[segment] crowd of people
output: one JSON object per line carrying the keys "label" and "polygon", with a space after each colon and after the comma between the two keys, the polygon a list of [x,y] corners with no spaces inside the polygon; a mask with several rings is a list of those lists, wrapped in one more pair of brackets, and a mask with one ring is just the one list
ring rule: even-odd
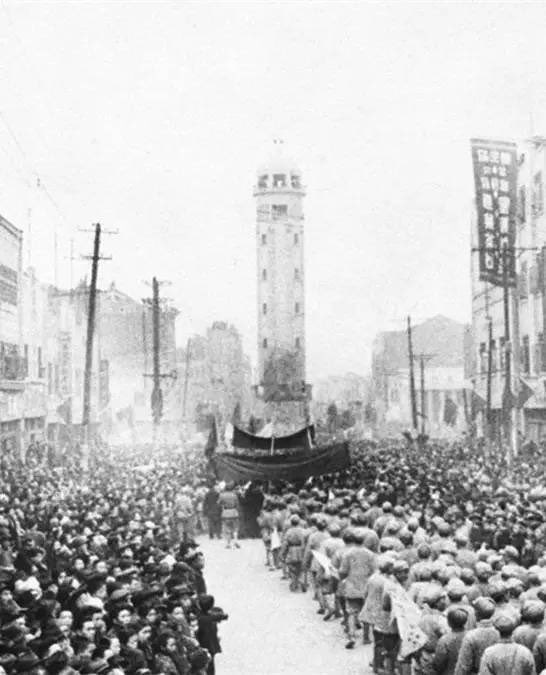
{"label": "crowd of people", "polygon": [[81,673],[177,675],[214,673],[214,657],[220,650],[219,625],[227,616],[207,589],[198,535],[223,538],[227,548],[239,548],[240,537],[262,536],[267,567],[285,577],[292,592],[308,592],[317,604],[317,620],[342,622],[347,650],[373,643],[371,668],[382,675],[486,675],[546,673],[546,542],[546,455],[533,445],[513,461],[497,449],[464,440],[457,444],[384,442],[355,444],[351,451],[351,465],[346,471],[295,483],[225,484],[212,475],[201,450],[164,449],[158,453],[146,447],[109,449],[97,444],[85,468],[77,456],[55,459],[45,452],[28,452],[24,462],[5,454],[0,460],[0,673],[62,674]]}
{"label": "crowd of people", "polygon": [[24,462],[4,454],[0,463],[0,674],[25,673],[30,675],[91,673],[143,675],[150,674],[178,675],[214,673],[214,656],[221,650],[218,634],[219,623],[228,618],[208,590],[204,573],[205,559],[193,535],[197,523],[195,506],[207,493],[207,477],[200,455],[170,449],[157,453],[146,447],[112,450],[96,445],[88,468],[79,461],[52,461],[48,453],[27,452]]}
{"label": "crowd of people", "polygon": [[351,469],[333,476],[310,479],[304,484],[270,486],[259,520],[268,568],[281,570],[293,593],[310,590],[322,620],[343,622],[347,649],[354,649],[358,643],[373,644],[372,670],[376,673],[410,675],[523,675],[546,672],[546,626],[544,622],[546,602],[546,493],[543,488],[546,471],[546,458],[536,446],[527,446],[524,453],[512,461],[497,449],[465,441],[457,444],[363,443],[353,448]]}

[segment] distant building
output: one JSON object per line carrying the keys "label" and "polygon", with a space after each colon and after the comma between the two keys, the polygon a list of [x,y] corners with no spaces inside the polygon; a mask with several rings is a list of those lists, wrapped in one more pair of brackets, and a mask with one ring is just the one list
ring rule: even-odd
{"label": "distant building", "polygon": [[283,157],[278,146],[279,153],[258,169],[254,194],[256,201],[256,220],[258,323],[258,390],[264,405],[264,415],[278,435],[302,427],[306,422],[308,401],[310,390],[306,383],[305,360],[304,232],[303,199],[305,194],[301,172],[294,162]]}
{"label": "distant building", "polygon": [[221,431],[226,423],[231,421],[237,408],[243,420],[247,420],[250,414],[251,402],[251,369],[249,359],[244,353],[240,334],[234,326],[222,321],[216,321],[207,329],[206,336],[196,335],[189,339],[186,348],[178,350],[179,398],[186,422],[188,426],[195,425],[202,430],[206,429],[211,415],[215,417]]}
{"label": "distant building", "polygon": [[313,411],[315,419],[325,419],[329,404],[334,403],[339,411],[350,409],[364,409],[370,401],[370,379],[355,373],[347,373],[343,375],[334,375],[319,379],[314,383],[313,392]]}
{"label": "distant building", "polygon": [[[546,218],[545,195],[546,167],[546,137],[535,136],[521,143],[518,148],[518,193],[516,235],[516,261],[517,287],[510,291],[510,339],[508,346],[511,352],[511,387],[515,402],[523,394],[519,415],[519,429],[528,438],[536,441],[543,440],[546,435]],[[504,322],[503,289],[480,280],[478,255],[472,254],[473,366],[471,376],[475,391],[481,403],[477,416],[479,433],[484,431],[485,403],[487,399],[487,385],[489,349],[489,323],[492,327],[491,355],[492,359],[491,402],[493,431],[498,438],[501,432],[503,412],[502,408],[506,366],[506,346]],[[474,250],[477,245],[478,237],[475,212],[472,225],[471,245]]]}
{"label": "distant building", "polygon": [[[425,431],[432,437],[450,436],[467,428],[470,401],[465,391],[467,384],[465,377],[465,345],[469,338],[469,327],[443,316],[436,316],[414,327],[412,331],[414,356],[425,355]],[[373,345],[372,377],[373,401],[376,433],[380,436],[395,434],[412,428],[409,377],[408,341],[407,331],[391,331],[378,334]],[[421,413],[420,363],[417,358],[414,363],[417,409]]]}
{"label": "distant building", "polygon": [[[120,290],[112,283],[109,288],[99,293],[97,334],[104,377],[108,383],[108,395],[103,398],[103,412],[108,414],[110,427],[113,437],[120,438],[120,434],[139,429],[139,434],[151,432],[151,402],[153,361],[152,312],[151,306],[135,300]],[[181,415],[176,394],[176,379],[177,375],[175,322],[178,311],[172,307],[162,304],[160,311],[160,370],[162,374],[173,376],[161,380],[164,403],[163,407],[162,426],[172,430],[180,420]],[[103,423],[108,423],[103,414]]]}

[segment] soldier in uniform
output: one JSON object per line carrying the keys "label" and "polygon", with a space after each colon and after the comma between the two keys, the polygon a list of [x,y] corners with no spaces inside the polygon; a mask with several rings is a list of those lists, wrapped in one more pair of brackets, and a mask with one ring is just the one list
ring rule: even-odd
{"label": "soldier in uniform", "polygon": [[526,647],[511,640],[516,623],[512,615],[505,613],[501,613],[494,619],[494,625],[500,636],[500,642],[488,647],[483,654],[480,665],[479,675],[536,675],[535,663],[531,651]]}
{"label": "soldier in uniform", "polygon": [[477,627],[467,632],[464,637],[461,646],[455,670],[455,675],[478,675],[480,667],[480,662],[485,649],[499,641],[499,631],[493,626],[492,619],[496,606],[492,599],[483,596],[476,599],[473,606],[476,613]]}
{"label": "soldier in uniform", "polygon": [[296,592],[301,588],[304,592],[306,589],[304,583],[302,583],[302,566],[305,546],[308,533],[306,529],[302,526],[299,516],[294,514],[290,517],[289,526],[284,535],[281,553],[287,567],[288,575],[290,581],[289,587],[292,592]]}
{"label": "soldier in uniform", "polygon": [[219,499],[219,504],[222,510],[222,529],[226,545],[226,548],[231,548],[233,541],[236,548],[240,548],[237,538],[237,527],[239,519],[239,512],[238,508],[239,504],[237,493],[235,492],[233,483],[228,483],[225,488],[221,493]]}

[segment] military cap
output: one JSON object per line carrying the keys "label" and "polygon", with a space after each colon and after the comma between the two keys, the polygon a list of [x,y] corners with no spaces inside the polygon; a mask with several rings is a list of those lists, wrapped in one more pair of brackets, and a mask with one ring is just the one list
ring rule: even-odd
{"label": "military cap", "polygon": [[534,623],[541,623],[544,619],[545,605],[542,601],[538,600],[529,600],[524,603],[521,612],[522,620],[527,622]]}
{"label": "military cap", "polygon": [[455,627],[460,628],[464,627],[468,619],[469,614],[467,610],[462,607],[452,607],[448,609],[447,615],[448,621],[450,625]]}
{"label": "military cap", "polygon": [[479,596],[472,604],[472,605],[476,612],[478,619],[487,619],[491,617],[494,613],[496,608],[496,604],[492,598],[484,596]]}
{"label": "military cap", "polygon": [[500,632],[501,637],[510,635],[513,631],[517,625],[515,619],[509,614],[505,612],[501,612],[494,618],[493,623],[494,627]]}

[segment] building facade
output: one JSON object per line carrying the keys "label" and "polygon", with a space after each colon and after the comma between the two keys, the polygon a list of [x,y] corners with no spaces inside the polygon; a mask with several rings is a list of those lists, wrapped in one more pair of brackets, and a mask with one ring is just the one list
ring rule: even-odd
{"label": "building facade", "polygon": [[239,415],[241,420],[248,420],[252,406],[251,393],[251,369],[249,357],[244,353],[241,336],[235,326],[223,321],[216,321],[207,330],[205,335],[194,335],[189,339],[185,348],[178,350],[179,398],[187,429],[195,428],[199,431],[208,431],[211,414],[216,418],[220,434],[233,417]]}
{"label": "building facade", "polygon": [[[130,441],[137,433],[140,437],[151,438],[151,406],[153,359],[153,329],[151,304],[135,300],[119,289],[113,283],[99,294],[97,334],[103,377],[108,383],[108,396],[102,399],[102,424],[108,428],[113,440]],[[164,440],[176,433],[174,428],[179,424],[181,417],[176,390],[177,367],[176,356],[176,318],[178,310],[162,302],[159,314],[159,362],[161,375],[161,386],[163,397],[163,411],[161,423]]]}
{"label": "building facade", "polygon": [[[485,433],[485,405],[488,393],[489,352],[491,352],[491,384],[490,389],[493,435],[500,437],[502,425],[503,394],[505,383],[507,346],[511,356],[511,387],[514,403],[513,420],[522,435],[537,442],[546,436],[546,219],[544,199],[544,182],[546,178],[546,138],[537,136],[518,144],[518,197],[516,231],[516,264],[517,286],[509,292],[509,317],[510,339],[507,345],[505,338],[505,317],[502,288],[480,280],[478,255],[474,252],[478,244],[477,221],[475,212],[472,221],[471,245],[472,249],[472,296],[473,352],[472,382],[480,404],[477,414],[478,433]],[[491,343],[488,337],[491,324]]]}
{"label": "building facade", "polygon": [[258,169],[254,195],[256,202],[256,220],[258,327],[258,390],[264,406],[263,416],[272,426],[277,436],[296,429],[306,424],[310,388],[306,383],[305,360],[304,232],[303,198],[305,194],[301,173],[296,164],[279,154]]}
{"label": "building facade", "polygon": [[[465,367],[465,347],[470,337],[469,327],[442,316],[437,316],[413,327],[414,374],[419,426],[421,430],[422,415],[424,411],[425,433],[434,438],[451,437],[466,430],[469,420],[469,395]],[[408,341],[407,331],[390,331],[378,334],[373,344],[372,374],[374,433],[378,436],[389,436],[411,429],[413,424],[411,407]],[[422,397],[420,358],[422,354],[424,365],[424,384]]]}

